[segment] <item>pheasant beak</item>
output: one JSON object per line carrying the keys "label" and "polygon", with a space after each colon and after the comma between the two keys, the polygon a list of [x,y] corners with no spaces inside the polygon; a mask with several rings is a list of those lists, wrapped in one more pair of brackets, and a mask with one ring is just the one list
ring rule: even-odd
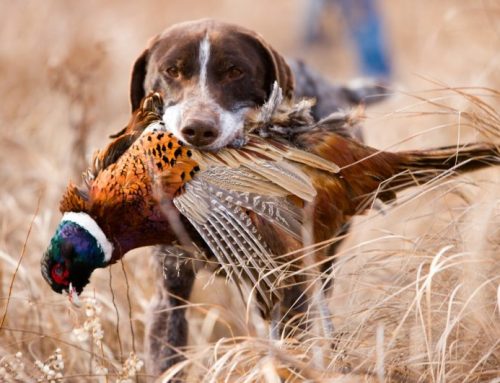
{"label": "pheasant beak", "polygon": [[68,292],[68,296],[70,303],[74,306],[78,308],[81,307],[81,303],[79,299],[78,293],[74,286],[70,282]]}

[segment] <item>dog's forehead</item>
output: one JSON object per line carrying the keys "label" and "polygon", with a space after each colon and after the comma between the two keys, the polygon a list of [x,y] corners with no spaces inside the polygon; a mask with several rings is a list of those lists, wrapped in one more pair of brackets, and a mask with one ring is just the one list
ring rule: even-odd
{"label": "dog's forehead", "polygon": [[158,56],[158,58],[163,57],[171,52],[184,52],[188,56],[196,56],[200,43],[206,35],[206,31],[184,29],[169,29],[164,32],[157,38],[156,38],[151,47],[151,53],[152,57]]}
{"label": "dog's forehead", "polygon": [[238,25],[208,19],[179,23],[172,26],[163,31],[153,42],[153,47],[161,51],[165,52],[165,50],[175,49],[188,46],[199,46],[202,40],[207,38],[211,44],[222,46],[226,44],[236,45],[243,40],[254,39],[262,42],[260,37],[254,32]]}
{"label": "dog's forehead", "polygon": [[239,25],[208,19],[202,19],[200,20],[183,22],[172,25],[163,31],[159,36],[160,39],[173,33],[180,34],[205,35],[208,31],[210,34],[215,33],[229,33],[236,32],[252,34],[255,32]]}

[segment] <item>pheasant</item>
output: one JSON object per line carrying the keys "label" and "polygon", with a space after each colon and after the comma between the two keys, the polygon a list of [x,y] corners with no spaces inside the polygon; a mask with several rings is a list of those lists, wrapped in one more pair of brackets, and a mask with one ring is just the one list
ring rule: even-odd
{"label": "pheasant", "polygon": [[[305,202],[312,202],[316,193],[310,179],[299,166],[302,165],[332,174],[338,171],[338,167],[329,161],[275,141],[252,136],[243,149],[224,149],[216,153],[203,153],[188,147],[168,132],[156,111],[161,109],[161,101],[157,95],[145,99],[141,108],[136,112],[127,128],[101,153],[95,159],[94,167],[86,175],[86,191],[70,184],[60,203],[60,210],[65,214],[42,261],[42,273],[55,291],[61,292],[73,287],[79,294],[87,283],[93,269],[115,262],[131,249],[142,246],[171,243],[182,237],[182,226],[190,227],[188,235],[195,237],[198,247],[213,253],[228,275],[243,272],[234,267],[237,262],[247,271],[246,277],[256,284],[261,283],[267,284],[267,290],[257,286],[261,298],[270,306],[269,294],[276,294],[274,286],[264,274],[279,265],[270,255],[301,248],[302,222],[301,209]],[[277,233],[284,233],[283,240],[270,240],[267,236]],[[91,216],[100,217],[105,220],[92,220]]]}
{"label": "pheasant", "polygon": [[[457,150],[457,146],[418,151],[385,152],[363,145],[326,122],[290,129],[285,126],[254,126],[248,135],[246,144],[240,148],[224,148],[215,153],[199,151],[184,144],[169,133],[158,112],[162,106],[158,94],[145,98],[129,124],[106,149],[96,155],[93,166],[87,173],[84,187],[69,185],[59,205],[63,217],[41,261],[42,274],[55,292],[82,292],[94,270],[114,263],[134,248],[158,244],[191,246],[190,250],[214,257],[226,275],[237,281],[248,280],[254,287],[264,316],[269,317],[274,306],[281,301],[288,305],[287,288],[303,282],[301,249],[305,238],[316,244],[336,235],[354,214],[360,214],[368,208],[372,199],[392,200],[398,191],[423,183],[449,169],[458,174],[500,163],[500,151],[494,144],[482,143],[466,145]],[[264,115],[278,114],[276,109],[260,111]],[[325,255],[319,252],[314,256],[320,262]]]}

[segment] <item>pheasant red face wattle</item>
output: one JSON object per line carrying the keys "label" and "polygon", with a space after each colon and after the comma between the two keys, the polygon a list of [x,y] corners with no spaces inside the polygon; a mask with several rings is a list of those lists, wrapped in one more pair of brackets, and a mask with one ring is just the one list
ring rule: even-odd
{"label": "pheasant red face wattle", "polygon": [[60,284],[58,285],[68,286],[70,282],[69,281],[68,279],[69,275],[69,270],[66,269],[63,264],[55,264],[52,268],[51,272],[51,276],[55,283]]}

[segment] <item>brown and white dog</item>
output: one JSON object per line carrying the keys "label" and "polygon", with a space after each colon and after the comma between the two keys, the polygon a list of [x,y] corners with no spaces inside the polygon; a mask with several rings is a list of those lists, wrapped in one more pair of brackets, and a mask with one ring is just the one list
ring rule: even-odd
{"label": "brown and white dog", "polygon": [[[279,54],[256,33],[239,26],[210,20],[201,20],[174,25],[153,39],[134,64],[131,82],[131,102],[133,112],[138,108],[143,97],[153,91],[159,92],[164,100],[163,119],[167,127],[177,138],[201,149],[214,151],[226,146],[238,146],[244,144],[244,124],[247,113],[263,105],[269,97],[275,82],[281,87],[284,98],[290,100],[296,97],[315,97],[317,101],[314,117],[319,119],[341,108],[346,108],[360,103],[365,96],[376,95],[382,88],[372,85],[356,88],[339,85],[333,85],[300,62],[291,62],[291,68]],[[195,276],[192,265],[179,262],[178,249],[159,247],[155,253],[162,270],[158,290],[153,302],[148,328],[147,343],[151,373],[158,374],[183,358],[179,352],[187,342],[188,325],[185,316],[185,300],[189,299]],[[291,289],[287,304],[290,308],[300,300],[301,291]],[[363,100],[367,102],[379,100],[380,96]],[[299,88],[294,90],[294,76]]]}
{"label": "brown and white dog", "polygon": [[[135,62],[132,74],[130,97],[133,111],[138,108],[143,97],[153,91],[159,92],[165,100],[164,121],[177,138],[201,149],[214,151],[226,146],[238,146],[244,143],[243,128],[245,117],[248,111],[263,105],[270,94],[274,81],[280,86],[286,99],[294,98],[294,73],[301,87],[296,91],[298,97],[313,97],[317,99],[316,117],[320,118],[341,108],[360,103],[363,96],[379,92],[380,88],[371,84],[363,88],[332,85],[300,63],[292,62],[293,73],[283,57],[274,50],[259,34],[239,26],[207,19],[177,24],[167,29],[151,41],[149,46]],[[368,103],[377,98],[367,99]]]}

